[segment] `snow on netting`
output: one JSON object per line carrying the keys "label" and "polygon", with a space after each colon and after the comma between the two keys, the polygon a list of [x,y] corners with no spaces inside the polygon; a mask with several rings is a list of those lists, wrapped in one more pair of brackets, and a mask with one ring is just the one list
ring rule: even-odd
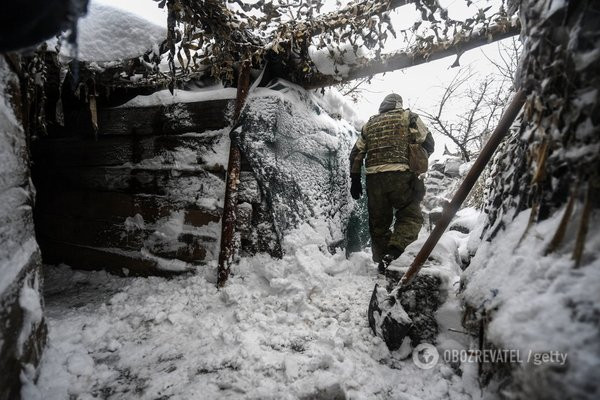
{"label": "snow on netting", "polygon": [[322,105],[336,107],[332,100],[316,95],[284,81],[276,81],[249,98],[236,130],[242,151],[258,180],[273,213],[275,228],[280,239],[287,233],[303,223],[315,219],[326,221],[330,233],[322,244],[331,247],[342,244],[345,228],[352,206],[349,201],[348,180],[348,156],[357,132],[350,123],[342,119],[335,119]]}

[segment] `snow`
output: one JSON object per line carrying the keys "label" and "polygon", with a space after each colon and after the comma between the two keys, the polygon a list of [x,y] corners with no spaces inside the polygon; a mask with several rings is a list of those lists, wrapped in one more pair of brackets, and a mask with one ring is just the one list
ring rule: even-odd
{"label": "snow", "polygon": [[124,225],[127,231],[132,231],[141,230],[145,229],[145,222],[143,218],[143,216],[138,213],[139,214],[136,214],[132,217],[127,217],[124,223]]}
{"label": "snow", "polygon": [[[158,25],[121,9],[92,1],[88,7],[88,14],[78,21],[77,52],[77,58],[84,61],[107,62],[134,58],[142,55],[166,39],[167,35],[166,27]],[[69,56],[64,47],[61,51],[61,56]],[[54,47],[50,44],[49,48]]]}
{"label": "snow", "polygon": [[[153,223],[146,223],[138,213],[133,217],[127,217],[124,224],[127,231],[132,231],[143,229],[152,232],[144,241],[140,251],[143,257],[157,262],[157,267],[163,271],[179,272],[193,270],[195,266],[179,259],[160,256],[156,254],[174,254],[179,250],[184,250],[189,245],[179,239],[182,234],[192,235],[197,240],[202,243],[202,247],[206,250],[206,260],[217,260],[219,251],[221,227],[221,223],[211,222],[202,226],[195,226],[185,223],[185,211],[174,211]],[[215,200],[211,199],[210,203],[205,205],[214,205]]]}
{"label": "snow", "polygon": [[140,250],[143,257],[157,262],[157,266],[161,271],[177,272],[190,271],[195,267],[181,260],[174,258],[166,258],[157,256],[153,254],[145,247]]}
{"label": "snow", "polygon": [[[182,398],[269,398],[274,399],[317,398],[464,399],[479,398],[479,390],[469,385],[442,362],[429,370],[418,369],[410,357],[410,344],[391,354],[382,340],[372,335],[365,316],[371,288],[378,279],[368,253],[355,253],[347,260],[342,250],[332,254],[320,248],[329,233],[319,221],[309,221],[285,237],[286,254],[281,260],[262,254],[242,258],[233,266],[231,279],[223,290],[215,289],[216,267],[213,263],[193,274],[172,278],[118,278],[102,272],[77,272],[63,266],[47,268],[46,299],[50,343],[44,355],[37,387],[27,383],[24,390],[30,400],[35,392],[46,399],[106,397],[152,399],[161,397]],[[450,232],[439,251],[455,252],[457,232]],[[458,270],[451,257],[446,257],[449,269]]]}
{"label": "snow", "polygon": [[355,52],[351,44],[347,43],[335,48],[326,48],[328,47],[318,48],[312,44],[309,48],[309,55],[311,59],[320,73],[326,75],[331,75],[337,77],[341,80],[342,78],[347,76],[351,66],[366,61],[369,56],[369,51],[363,46],[357,47]]}
{"label": "snow", "polygon": [[[8,92],[10,87],[18,87],[19,83],[17,76],[10,69],[8,64],[4,59],[0,59],[0,167],[0,188],[4,191],[0,195],[2,198],[2,205],[8,205],[9,202],[14,202],[13,207],[22,202],[21,198],[28,195],[23,188],[17,187],[22,185],[25,178],[25,164],[20,155],[26,152],[26,145],[25,136],[21,124],[17,119],[13,110],[12,104],[13,100]],[[6,235],[8,239],[12,235]]]}
{"label": "snow", "polygon": [[336,116],[352,124],[355,129],[360,130],[366,121],[357,115],[357,105],[350,102],[335,88],[330,87],[325,89],[322,93],[320,89],[313,92],[314,100],[330,114],[335,117]]}
{"label": "snow", "polygon": [[[12,98],[8,91],[10,86],[18,88],[19,82],[17,76],[10,69],[4,56],[0,61],[0,222],[0,289],[0,313],[3,317],[0,333],[0,346],[3,360],[10,359],[23,364],[22,369],[10,371],[3,367],[3,373],[9,374],[8,380],[4,376],[4,392],[12,385],[11,380],[18,375],[25,382],[32,383],[35,377],[36,371],[34,366],[26,363],[25,357],[30,349],[25,347],[33,339],[32,334],[42,321],[42,309],[37,270],[40,262],[38,246],[33,233],[33,227],[31,201],[35,192],[29,176],[26,136],[20,123],[13,110],[13,101],[16,105],[20,102]],[[20,307],[22,314],[17,314]]]}
{"label": "snow", "polygon": [[20,358],[23,354],[25,343],[29,340],[34,328],[42,321],[42,301],[40,295],[39,281],[36,276],[34,279],[26,279],[26,282],[33,281],[31,285],[27,283],[21,288],[19,296],[19,305],[23,312],[23,319],[22,328],[19,334],[17,345],[17,351]]}
{"label": "snow", "polygon": [[[524,357],[530,354],[558,352],[567,355],[568,367],[551,372],[544,379],[555,379],[567,393],[576,393],[596,380],[596,372],[600,366],[600,344],[598,340],[598,327],[600,311],[600,262],[597,251],[600,247],[600,214],[592,214],[581,268],[574,269],[571,256],[576,235],[575,224],[570,224],[562,247],[554,253],[545,254],[545,250],[559,224],[563,210],[556,211],[553,217],[532,226],[522,240],[530,214],[529,210],[520,213],[493,242],[480,241],[475,256],[464,273],[466,285],[462,296],[469,305],[492,316],[488,329],[487,339],[497,347],[519,350]],[[537,373],[533,365],[527,364],[520,372],[529,380]],[[576,213],[572,221],[579,221],[580,210]]]}
{"label": "snow", "polygon": [[29,261],[33,254],[37,252],[39,249],[38,245],[34,237],[31,237],[17,248],[15,252],[6,259],[1,259],[0,269],[2,272],[0,275],[0,293],[2,293],[13,283],[23,267]]}
{"label": "snow", "polygon": [[481,213],[475,209],[470,207],[461,209],[457,212],[455,217],[452,221],[449,227],[450,230],[458,230],[467,233],[473,231],[481,222],[481,218],[480,220]]}
{"label": "snow", "polygon": [[[10,103],[11,98],[7,93],[9,84],[14,82],[16,80],[13,74],[11,74],[8,64],[5,62],[0,63],[0,93],[3,93],[0,97],[0,130],[5,131],[16,126],[20,128],[20,125],[16,118]],[[3,145],[2,149],[6,149]]]}
{"label": "snow", "polygon": [[126,103],[116,108],[145,107],[161,105],[170,105],[178,103],[185,103],[217,100],[232,99],[236,99],[237,88],[225,88],[221,85],[215,85],[209,87],[201,88],[197,90],[189,91],[175,89],[173,94],[167,89],[155,92],[149,95],[143,95],[137,96]]}
{"label": "snow", "polygon": [[320,105],[316,95],[286,81],[276,80],[266,88],[259,88],[250,95],[240,120],[240,146],[262,188],[266,188],[270,196],[270,206],[278,235],[281,239],[300,223],[314,217],[330,226],[322,227],[335,235],[322,245],[328,245],[343,240],[342,228],[351,211],[347,186],[348,156],[356,131],[347,121],[334,118]]}
{"label": "snow", "polygon": [[[185,90],[175,89],[172,95],[169,90],[158,91],[148,95],[143,95],[137,96],[126,103],[116,108],[137,107],[145,107],[161,105],[170,105],[180,103],[185,103],[218,100],[228,100],[235,99],[237,94],[237,88],[224,88],[221,83],[216,85],[199,88],[192,90]],[[358,116],[355,105],[350,103],[336,88],[325,88],[324,94],[319,91],[309,92],[308,97],[333,116],[342,119],[351,123],[356,129],[360,129],[364,123],[364,120]],[[289,82],[277,80],[268,87],[257,87],[250,93],[250,98],[273,96],[282,96],[282,93],[289,93],[290,90],[302,90],[300,87]],[[286,89],[280,90],[284,85]]]}

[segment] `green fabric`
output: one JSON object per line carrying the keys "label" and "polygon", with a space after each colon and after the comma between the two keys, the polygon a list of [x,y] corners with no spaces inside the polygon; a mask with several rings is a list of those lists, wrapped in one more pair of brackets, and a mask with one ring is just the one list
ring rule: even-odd
{"label": "green fabric", "polygon": [[[373,260],[379,263],[386,252],[389,245],[403,250],[416,239],[423,223],[423,219],[420,207],[420,203],[425,193],[424,183],[411,171],[395,171],[367,175],[367,188],[369,219],[369,227],[372,244]],[[395,216],[395,221],[392,231],[390,229]]]}
{"label": "green fabric", "polygon": [[[368,225],[367,196],[363,195],[360,199],[355,202],[355,206],[351,214],[347,225],[346,236],[346,256],[349,257],[351,253],[362,251],[370,245],[370,235]],[[361,179],[363,187],[365,187],[365,175],[363,174]]]}

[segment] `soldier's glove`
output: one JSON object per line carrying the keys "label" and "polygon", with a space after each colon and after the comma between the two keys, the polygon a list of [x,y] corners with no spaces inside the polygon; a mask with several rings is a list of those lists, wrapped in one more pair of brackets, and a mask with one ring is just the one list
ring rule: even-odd
{"label": "soldier's glove", "polygon": [[351,190],[350,188],[351,195],[353,199],[357,200],[361,197],[363,192],[362,189],[361,177],[360,174],[351,174]]}

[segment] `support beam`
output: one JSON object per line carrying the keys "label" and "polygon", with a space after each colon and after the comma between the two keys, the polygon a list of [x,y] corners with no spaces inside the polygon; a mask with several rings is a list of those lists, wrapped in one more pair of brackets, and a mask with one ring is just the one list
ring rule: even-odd
{"label": "support beam", "polygon": [[500,40],[520,34],[520,24],[513,25],[509,20],[490,26],[487,30],[472,34],[468,37],[437,44],[427,49],[410,52],[400,52],[382,56],[360,65],[351,66],[350,70],[347,75],[343,76],[326,75],[318,73],[306,79],[294,82],[308,89],[312,89],[336,85],[341,83],[410,67],[454,55],[459,56],[466,51]]}
{"label": "support beam", "polygon": [[241,158],[241,152],[234,133],[238,121],[249,91],[250,85],[250,80],[251,62],[247,60],[242,63],[239,75],[236,100],[232,124],[232,130],[230,134],[231,141],[226,182],[226,189],[224,203],[219,259],[218,260],[218,287],[223,287],[228,279],[231,265],[235,251],[234,235],[237,218],[237,210],[238,188],[240,178]]}

